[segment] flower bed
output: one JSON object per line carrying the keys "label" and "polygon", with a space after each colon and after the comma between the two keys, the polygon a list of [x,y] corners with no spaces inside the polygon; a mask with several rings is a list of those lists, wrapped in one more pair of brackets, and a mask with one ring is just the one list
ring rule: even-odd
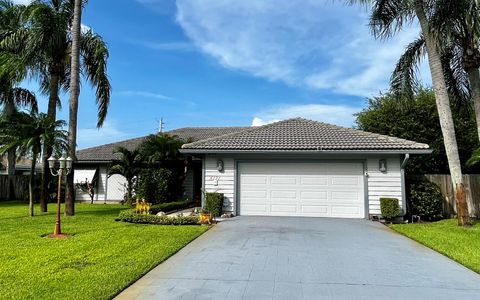
{"label": "flower bed", "polygon": [[139,214],[133,210],[125,210],[121,212],[116,220],[125,222],[141,224],[169,225],[199,225],[199,216],[165,216],[167,215],[160,216],[149,214]]}

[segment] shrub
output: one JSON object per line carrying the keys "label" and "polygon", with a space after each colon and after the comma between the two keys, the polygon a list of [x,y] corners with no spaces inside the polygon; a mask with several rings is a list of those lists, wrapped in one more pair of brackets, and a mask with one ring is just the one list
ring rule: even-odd
{"label": "shrub", "polygon": [[159,212],[169,212],[180,209],[187,208],[193,203],[189,201],[185,201],[181,200],[183,201],[178,201],[166,203],[157,204],[150,207],[150,211],[152,214],[156,214]]}
{"label": "shrub", "polygon": [[135,213],[134,209],[128,209],[130,210],[125,210],[121,212],[116,220],[125,222],[141,224],[169,225],[199,225],[199,220],[198,216],[178,216],[174,217],[139,214]]}
{"label": "shrub", "polygon": [[411,214],[420,216],[423,220],[437,220],[442,218],[443,212],[443,203],[444,199],[438,186],[424,178],[417,180],[410,183],[408,191],[409,209]]}
{"label": "shrub", "polygon": [[170,170],[162,168],[158,169],[146,169],[142,171],[139,177],[137,188],[137,198],[144,199],[148,202],[153,203],[161,203],[173,198],[174,199],[178,196],[175,193],[175,182],[173,174]]}
{"label": "shrub", "polygon": [[380,203],[381,213],[383,217],[387,220],[390,220],[400,215],[401,210],[400,212],[399,200],[395,198],[380,198]]}
{"label": "shrub", "polygon": [[204,209],[208,212],[212,213],[215,217],[221,216],[223,209],[224,194],[220,193],[205,193],[205,205]]}

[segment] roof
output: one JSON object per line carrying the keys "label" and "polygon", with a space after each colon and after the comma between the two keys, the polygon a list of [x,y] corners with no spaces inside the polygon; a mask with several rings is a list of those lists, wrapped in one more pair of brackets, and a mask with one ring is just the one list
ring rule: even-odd
{"label": "roof", "polygon": [[363,131],[300,118],[294,118],[258,127],[251,127],[245,130],[182,145],[182,153],[209,153],[232,152],[314,152],[320,151],[333,152],[374,152],[417,153],[430,153],[429,145],[407,140]]}
{"label": "roof", "polygon": [[[142,142],[145,141],[148,136],[144,136],[117,142],[98,146],[84,149],[77,151],[76,155],[79,162],[108,162],[121,157],[117,154],[113,154],[114,150],[119,147],[123,147],[129,150],[133,150],[139,147]],[[165,132],[171,135],[174,135],[186,142],[189,141],[197,141],[244,130],[250,127],[185,127]]]}
{"label": "roof", "polygon": [[[32,168],[31,167],[32,160],[27,158],[21,158],[15,161],[15,168],[17,171],[21,171],[25,170],[28,171]],[[0,170],[6,170],[8,165],[8,161],[6,157],[2,157],[4,158],[0,158]],[[36,168],[37,170],[41,169],[42,166],[40,161],[39,160],[36,164]]]}

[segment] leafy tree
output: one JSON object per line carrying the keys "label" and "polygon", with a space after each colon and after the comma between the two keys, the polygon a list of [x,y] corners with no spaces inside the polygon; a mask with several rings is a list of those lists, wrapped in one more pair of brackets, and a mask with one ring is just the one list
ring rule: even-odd
{"label": "leafy tree", "polygon": [[142,162],[139,150],[133,150],[131,151],[126,148],[122,147],[118,147],[114,152],[114,154],[120,154],[121,158],[113,163],[109,170],[108,175],[110,176],[116,174],[121,175],[125,177],[127,182],[127,187],[126,200],[127,206],[132,204],[132,197],[134,182],[135,179],[141,171],[141,166]]}
{"label": "leafy tree", "polygon": [[29,114],[25,113],[16,113],[10,122],[3,119],[0,123],[0,153],[4,153],[12,149],[17,149],[18,154],[22,157],[30,157],[32,162],[30,171],[29,192],[29,210],[30,216],[34,216],[34,196],[33,194],[35,182],[35,167],[43,145],[48,145],[58,153],[62,152],[63,150],[67,149],[67,132],[60,128],[66,125],[64,121],[56,121],[52,119],[45,114],[33,112]]}
{"label": "leafy tree", "polygon": [[[433,90],[422,89],[414,95],[408,106],[402,106],[395,95],[391,93],[368,99],[368,106],[356,115],[356,127],[362,130],[406,139],[429,144],[433,151],[431,155],[412,156],[406,170],[409,174],[445,174],[449,173],[447,158],[442,136],[438,133],[441,131]],[[470,173],[480,173],[480,167],[472,167],[465,165],[472,151],[478,146],[478,141],[475,130],[476,130],[475,119],[472,111],[454,107],[453,114],[456,130],[460,157],[463,171]]]}
{"label": "leafy tree", "polygon": [[173,173],[169,170],[165,168],[149,168],[142,171],[139,176],[137,192],[138,197],[147,201],[147,202],[156,204],[158,203],[171,202],[177,200],[178,194],[181,192],[175,188],[179,186],[175,181]]}
{"label": "leafy tree", "polygon": [[[39,79],[42,91],[49,96],[48,108],[47,113],[50,118],[56,119],[56,106],[60,103],[59,94],[61,89],[68,91],[70,87],[71,71],[71,55],[73,35],[71,31],[75,8],[75,0],[35,0],[22,11],[22,26],[16,30],[12,30],[2,36],[0,43],[0,48],[20,56],[26,62],[29,71],[35,78]],[[79,45],[81,58],[79,65],[85,78],[96,88],[96,100],[98,107],[98,121],[97,126],[101,128],[106,116],[110,99],[110,85],[107,72],[108,49],[101,36],[89,30],[81,33]],[[43,172],[44,176],[42,180],[42,211],[46,211],[48,172],[47,160],[52,151],[47,147],[43,152]],[[70,196],[66,204],[66,215],[74,215],[74,204]]]}
{"label": "leafy tree", "polygon": [[452,181],[454,187],[458,221],[459,225],[465,226],[470,224],[469,216],[458,148],[455,134],[455,130],[446,80],[444,74],[444,62],[442,61],[441,50],[438,45],[438,41],[429,19],[433,13],[432,8],[433,1],[421,0],[409,0],[405,1],[391,0],[350,0],[349,3],[362,3],[367,5],[371,9],[370,18],[370,26],[376,38],[388,38],[402,30],[404,25],[410,23],[416,19],[419,22],[422,36],[425,42],[425,52],[427,54],[439,118]]}

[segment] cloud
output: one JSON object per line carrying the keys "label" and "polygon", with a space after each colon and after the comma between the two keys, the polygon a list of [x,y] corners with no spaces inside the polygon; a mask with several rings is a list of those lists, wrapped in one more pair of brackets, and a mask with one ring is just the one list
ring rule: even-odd
{"label": "cloud", "polygon": [[194,45],[188,42],[160,42],[138,41],[133,41],[132,39],[131,43],[137,45],[142,45],[146,47],[154,50],[169,51],[193,51],[196,49]]}
{"label": "cloud", "polygon": [[164,100],[171,100],[172,98],[167,96],[160,93],[153,92],[147,91],[141,91],[128,90],[124,91],[121,91],[117,93],[124,96],[143,97],[150,98],[154,98]]}
{"label": "cloud", "polygon": [[323,122],[347,127],[351,127],[353,125],[355,118],[353,115],[361,110],[361,107],[358,107],[343,105],[311,104],[306,104],[302,105],[282,105],[274,107],[258,113],[254,116],[251,126],[259,126],[291,118],[302,117]]}
{"label": "cloud", "polygon": [[301,86],[317,90],[326,90],[341,94],[361,96],[369,96],[387,88],[390,75],[397,60],[407,44],[417,36],[419,31],[415,24],[387,42],[377,41],[373,38],[367,26],[369,20],[360,7],[351,7],[335,1],[301,0],[266,0],[262,1],[212,0],[177,0],[177,21],[186,34],[201,51],[213,57],[224,67],[244,72],[273,81],[281,81],[291,85]]}
{"label": "cloud", "polygon": [[130,136],[125,132],[121,131],[118,127],[116,121],[110,119],[105,122],[102,128],[98,129],[94,125],[91,127],[83,128],[79,128],[78,131],[77,140],[78,148],[81,149],[105,144],[122,140],[127,138]]}

